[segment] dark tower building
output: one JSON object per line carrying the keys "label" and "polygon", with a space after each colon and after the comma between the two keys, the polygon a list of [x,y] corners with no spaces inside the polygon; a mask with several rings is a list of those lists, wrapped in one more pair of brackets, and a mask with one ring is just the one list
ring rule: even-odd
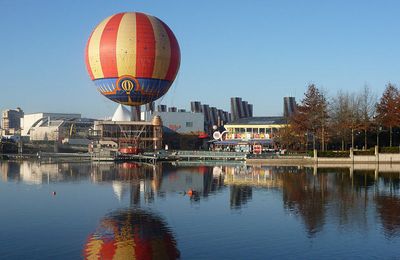
{"label": "dark tower building", "polygon": [[291,116],[295,112],[296,108],[296,106],[295,97],[284,97],[284,117],[287,118]]}
{"label": "dark tower building", "polygon": [[242,99],[238,97],[232,97],[231,100],[231,110],[232,120],[236,120],[240,118],[241,118],[242,112]]}
{"label": "dark tower building", "polygon": [[224,123],[228,122],[227,121],[225,117],[224,111],[222,109],[218,109],[218,124],[216,125],[220,126]]}
{"label": "dark tower building", "polygon": [[242,104],[243,112],[241,116],[242,119],[242,117],[245,118],[249,117],[249,109],[248,111],[249,106],[248,108],[249,105],[247,101],[242,101]]}
{"label": "dark tower building", "polygon": [[201,113],[202,111],[202,107],[201,102],[197,101],[192,101],[191,104],[191,112],[196,113]]}
{"label": "dark tower building", "polygon": [[226,111],[224,111],[225,117],[226,118],[226,122],[224,122],[224,123],[232,121],[231,117],[231,113],[230,113]]}
{"label": "dark tower building", "polygon": [[157,110],[159,112],[166,112],[167,110],[167,106],[165,105],[158,105]]}
{"label": "dark tower building", "polygon": [[210,117],[211,121],[211,125],[213,126],[218,124],[218,111],[216,107],[211,107],[210,109],[211,115]]}
{"label": "dark tower building", "polygon": [[206,124],[208,123],[209,125],[210,121],[210,110],[209,105],[202,105],[202,109],[204,116]]}
{"label": "dark tower building", "polygon": [[155,110],[155,102],[153,101],[154,102],[147,103],[145,106],[145,110],[148,112],[154,112]]}
{"label": "dark tower building", "polygon": [[253,105],[252,104],[248,104],[249,117],[253,117]]}
{"label": "dark tower building", "polygon": [[242,118],[252,117],[253,115],[253,105],[248,103],[247,101],[242,101],[242,98],[237,97],[233,97],[232,99],[231,97],[231,114],[232,120],[236,120]]}

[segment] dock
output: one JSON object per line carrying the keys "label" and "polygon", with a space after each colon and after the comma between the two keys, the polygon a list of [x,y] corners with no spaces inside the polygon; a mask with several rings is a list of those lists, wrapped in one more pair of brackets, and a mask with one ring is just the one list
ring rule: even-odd
{"label": "dock", "polygon": [[147,152],[139,154],[119,154],[114,152],[112,153],[107,153],[103,150],[102,153],[96,153],[92,155],[92,161],[132,161],[141,162],[154,163],[158,161],[246,161],[246,153],[230,152],[225,152],[203,151],[167,151],[163,150],[161,151],[151,152]]}
{"label": "dock", "polygon": [[176,152],[178,160],[232,160],[238,160],[242,161],[246,160],[246,153],[234,152],[229,152],[221,151],[217,152],[213,151],[178,151]]}

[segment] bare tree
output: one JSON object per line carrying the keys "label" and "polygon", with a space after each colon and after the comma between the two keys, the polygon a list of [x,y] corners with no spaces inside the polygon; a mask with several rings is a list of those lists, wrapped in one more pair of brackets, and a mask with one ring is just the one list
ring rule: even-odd
{"label": "bare tree", "polygon": [[349,125],[351,124],[350,107],[350,98],[348,93],[344,93],[343,91],[339,91],[335,97],[333,97],[330,107],[330,112],[331,130],[333,135],[339,137],[341,141],[341,150],[345,150],[345,146],[346,138],[349,134]]}
{"label": "bare tree", "polygon": [[353,93],[351,94],[350,95],[350,127],[349,125],[351,132],[351,146],[354,150],[354,132],[359,129],[360,129],[361,122],[360,103],[360,99]]}
{"label": "bare tree", "polygon": [[371,90],[368,85],[364,85],[363,89],[360,91],[359,96],[360,120],[360,129],[364,131],[364,149],[368,149],[368,142],[367,133],[368,131],[371,127],[373,123],[373,117],[375,113],[376,109],[377,98],[376,95],[371,92]]}
{"label": "bare tree", "polygon": [[332,134],[338,136],[341,140],[341,149],[344,150],[345,148],[345,143],[349,136],[351,137],[351,147],[354,148],[354,131],[358,129],[360,125],[360,101],[358,97],[353,94],[350,94],[346,92],[340,91],[336,94],[338,95],[332,99],[332,103],[330,107],[330,112],[331,130]]}

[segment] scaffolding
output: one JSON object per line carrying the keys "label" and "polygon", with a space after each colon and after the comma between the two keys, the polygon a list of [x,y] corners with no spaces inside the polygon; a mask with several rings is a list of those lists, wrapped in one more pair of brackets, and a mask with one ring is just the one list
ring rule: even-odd
{"label": "scaffolding", "polygon": [[96,134],[98,138],[99,142],[114,142],[118,144],[118,148],[127,147],[131,146],[136,147],[142,150],[156,150],[162,148],[162,123],[160,117],[155,117],[151,122],[139,121],[96,121],[94,126]]}

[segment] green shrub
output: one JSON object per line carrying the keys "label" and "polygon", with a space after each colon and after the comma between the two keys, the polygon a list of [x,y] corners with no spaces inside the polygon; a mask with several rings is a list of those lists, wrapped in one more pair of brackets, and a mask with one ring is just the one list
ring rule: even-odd
{"label": "green shrub", "polygon": [[399,153],[400,151],[399,147],[381,147],[380,149],[379,147],[379,152],[382,153]]}
{"label": "green shrub", "polygon": [[364,156],[371,155],[375,155],[375,150],[373,147],[372,149],[364,150],[354,151],[354,155],[360,155]]}
{"label": "green shrub", "polygon": [[327,151],[321,152],[323,151],[318,151],[317,155],[319,156],[317,157],[341,157],[339,158],[349,157],[350,155],[349,151]]}

